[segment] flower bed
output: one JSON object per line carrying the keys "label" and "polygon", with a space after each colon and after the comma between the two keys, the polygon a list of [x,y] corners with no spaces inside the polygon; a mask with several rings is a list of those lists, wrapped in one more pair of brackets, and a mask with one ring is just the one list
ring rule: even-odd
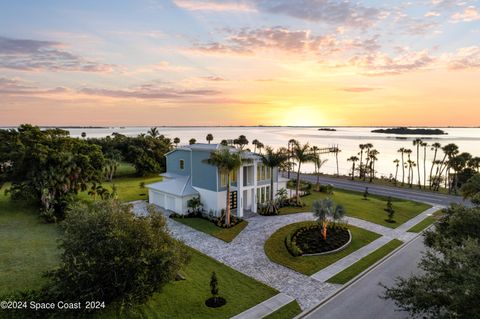
{"label": "flower bed", "polygon": [[327,236],[325,241],[321,234],[322,226],[320,225],[312,225],[310,226],[306,226],[295,230],[286,236],[285,240],[285,244],[290,254],[295,256],[319,255],[337,252],[347,247],[350,243],[352,238],[349,230],[345,227],[337,225],[332,225],[327,228]]}

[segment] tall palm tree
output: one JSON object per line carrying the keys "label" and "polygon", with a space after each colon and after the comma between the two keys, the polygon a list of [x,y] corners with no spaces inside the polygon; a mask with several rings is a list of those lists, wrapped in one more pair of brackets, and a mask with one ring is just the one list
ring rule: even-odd
{"label": "tall palm tree", "polygon": [[265,149],[265,154],[261,154],[260,156],[263,164],[270,169],[270,196],[269,203],[267,207],[267,212],[275,214],[279,211],[274,203],[274,191],[273,187],[274,181],[274,169],[283,165],[289,158],[288,154],[284,150],[280,150],[276,151],[271,147],[267,146]]}
{"label": "tall palm tree", "polygon": [[361,180],[362,176],[363,162],[363,153],[365,148],[365,144],[359,144],[360,151],[359,153],[360,157],[359,168],[359,177]]}
{"label": "tall palm tree", "polygon": [[375,177],[375,163],[378,159],[377,156],[379,153],[377,150],[373,149],[371,150],[370,150],[368,154],[368,158],[370,159],[370,178],[369,182],[372,182]]}
{"label": "tall palm tree", "polygon": [[420,160],[419,149],[423,142],[422,139],[418,138],[417,138],[413,140],[413,146],[416,146],[417,165],[418,179],[418,187],[421,188],[421,184],[420,169],[420,164],[419,166]]}
{"label": "tall palm tree", "polygon": [[370,149],[374,146],[370,143],[367,143],[363,145],[366,150],[366,158],[365,169],[363,175],[363,181],[366,181],[367,169],[368,166],[369,168],[369,164],[370,158],[368,156],[369,152],[370,154]]}
{"label": "tall palm tree", "polygon": [[262,154],[262,149],[264,148],[264,144],[260,142],[258,142],[256,146],[257,147],[260,154]]}
{"label": "tall palm tree", "polygon": [[424,142],[423,141],[421,145],[423,148],[423,187],[425,190],[426,186],[426,155],[428,143]]}
{"label": "tall palm tree", "polygon": [[236,139],[234,140],[237,145],[239,146],[240,150],[244,150],[243,149],[249,142],[245,135],[241,135]]}
{"label": "tall palm tree", "polygon": [[480,168],[480,157],[473,157],[467,162],[468,167],[478,172],[479,172]]}
{"label": "tall palm tree", "polygon": [[310,150],[310,147],[308,143],[304,144],[303,145],[297,142],[293,146],[292,152],[293,156],[293,158],[297,161],[298,167],[297,172],[296,195],[296,203],[300,202],[299,197],[300,180],[300,176],[301,164],[307,162],[312,162],[316,159],[315,158],[313,154]]}
{"label": "tall palm tree", "polygon": [[398,174],[399,162],[401,162],[397,159],[396,159],[392,162],[394,162],[396,169],[395,173],[395,177],[394,182],[396,186],[397,183],[397,178]]}
{"label": "tall palm tree", "polygon": [[159,133],[158,129],[157,127],[153,127],[149,129],[147,133],[149,133],[147,134],[154,138],[158,137]]}
{"label": "tall palm tree", "polygon": [[348,158],[347,161],[351,161],[352,163],[352,169],[351,180],[354,180],[355,172],[355,163],[360,160],[359,159],[357,156],[352,156]]}
{"label": "tall palm tree", "polygon": [[434,157],[432,161],[429,178],[429,187],[431,190],[433,183],[433,169],[437,160],[437,158],[436,160],[438,150],[441,146],[441,144],[437,142],[431,145],[431,150],[434,151]]}
{"label": "tall palm tree", "polygon": [[290,179],[290,175],[291,167],[293,166],[290,161],[291,158],[293,158],[293,151],[292,153],[293,145],[297,143],[299,143],[294,139],[290,139],[288,142],[288,146],[287,148],[289,152],[290,156],[289,158],[288,169],[288,179]]}
{"label": "tall palm tree", "polygon": [[402,147],[403,148],[400,148],[397,152],[401,153],[401,158],[402,174],[402,184],[401,184],[403,187],[404,183],[405,171],[404,154],[406,149]]}
{"label": "tall palm tree", "polygon": [[254,145],[254,153],[256,153],[257,145],[259,142],[259,140],[258,139],[254,139],[252,142],[252,145]]}
{"label": "tall palm tree", "polygon": [[[444,156],[441,162],[441,164],[439,170],[439,174],[436,181],[435,190],[438,191],[440,187],[440,183],[439,181],[440,177],[443,173],[443,172],[446,168],[446,174],[448,175],[450,169],[449,164],[450,160],[456,155],[459,153],[458,147],[455,143],[450,143],[441,148],[444,153]],[[448,157],[448,162],[447,160]]]}
{"label": "tall palm tree", "polygon": [[336,175],[339,176],[339,168],[338,157],[338,153],[342,151],[338,148],[338,144],[337,146],[335,146],[334,150],[336,161]]}
{"label": "tall palm tree", "polygon": [[180,138],[176,137],[175,137],[173,141],[176,146],[177,148],[178,146],[178,145],[180,142]]}
{"label": "tall palm tree", "polygon": [[316,146],[312,146],[311,149],[315,158],[314,165],[314,173],[316,177],[317,175],[317,183],[316,187],[318,188],[318,171],[317,162],[318,164],[317,157],[317,153],[319,150],[320,149]]}
{"label": "tall palm tree", "polygon": [[81,135],[81,137],[85,139],[87,135],[86,132],[82,132]]}
{"label": "tall palm tree", "polygon": [[413,176],[411,175],[411,171],[412,165],[411,156],[412,150],[410,149],[404,149],[403,153],[407,154],[407,158],[408,172],[408,177],[407,182],[411,187],[411,180],[413,180]]}
{"label": "tall palm tree", "polygon": [[196,143],[196,139],[195,138],[191,138],[189,141],[190,146],[191,145]]}
{"label": "tall palm tree", "polygon": [[206,162],[211,165],[216,166],[221,174],[225,174],[227,178],[227,187],[225,224],[230,226],[230,216],[231,212],[230,205],[230,179],[233,172],[237,170],[241,167],[243,162],[241,152],[233,151],[229,148],[224,148],[212,152]]}
{"label": "tall palm tree", "polygon": [[209,145],[213,139],[213,135],[210,133],[208,133],[206,137],[206,139],[208,142]]}

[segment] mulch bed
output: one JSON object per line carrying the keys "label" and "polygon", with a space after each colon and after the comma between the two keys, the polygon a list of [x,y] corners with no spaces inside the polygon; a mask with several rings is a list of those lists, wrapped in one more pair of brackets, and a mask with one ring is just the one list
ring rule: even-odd
{"label": "mulch bed", "polygon": [[205,304],[209,307],[213,308],[217,308],[222,306],[226,304],[226,300],[222,297],[211,297],[205,301]]}
{"label": "mulch bed", "polygon": [[346,228],[332,227],[327,227],[327,237],[325,241],[321,233],[321,226],[305,229],[299,229],[294,236],[296,244],[302,251],[305,254],[313,254],[326,252],[334,250],[340,248],[348,242],[350,238],[350,234]]}

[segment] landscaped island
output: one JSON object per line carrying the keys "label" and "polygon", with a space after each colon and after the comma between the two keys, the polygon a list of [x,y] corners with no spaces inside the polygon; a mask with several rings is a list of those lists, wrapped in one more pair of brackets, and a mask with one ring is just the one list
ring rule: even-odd
{"label": "landscaped island", "polygon": [[322,131],[336,131],[336,129],[332,128],[320,128],[317,130]]}
{"label": "landscaped island", "polygon": [[436,129],[412,128],[402,127],[399,127],[395,128],[377,129],[370,131],[373,133],[395,134],[399,134],[406,135],[410,134],[413,135],[445,135],[449,134],[443,131],[444,130]]}

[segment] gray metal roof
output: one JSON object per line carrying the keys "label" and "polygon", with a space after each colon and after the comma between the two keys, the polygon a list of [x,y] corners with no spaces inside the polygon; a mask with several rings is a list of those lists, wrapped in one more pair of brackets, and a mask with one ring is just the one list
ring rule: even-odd
{"label": "gray metal roof", "polygon": [[[166,155],[167,155],[174,152],[178,150],[190,151],[194,150],[201,151],[208,151],[212,152],[223,148],[229,148],[231,152],[237,152],[240,150],[232,146],[224,146],[220,144],[197,143],[194,144],[181,146],[165,154]],[[242,153],[242,158],[251,160],[260,159],[259,155],[250,151],[245,151],[245,149]]]}
{"label": "gray metal roof", "polygon": [[162,192],[181,197],[191,195],[198,195],[199,193],[192,187],[191,182],[191,176],[185,176],[166,173],[161,175],[165,177],[163,181],[147,185],[146,187],[153,190]]}

